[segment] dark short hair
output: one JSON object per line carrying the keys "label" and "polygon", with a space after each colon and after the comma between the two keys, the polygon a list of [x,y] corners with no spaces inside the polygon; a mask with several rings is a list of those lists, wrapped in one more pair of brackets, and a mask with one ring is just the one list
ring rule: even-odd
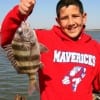
{"label": "dark short hair", "polygon": [[65,6],[68,7],[70,5],[74,5],[78,7],[79,7],[81,13],[83,14],[84,11],[82,2],[79,0],[59,0],[58,4],[57,2],[56,11],[57,17],[60,17],[60,9]]}

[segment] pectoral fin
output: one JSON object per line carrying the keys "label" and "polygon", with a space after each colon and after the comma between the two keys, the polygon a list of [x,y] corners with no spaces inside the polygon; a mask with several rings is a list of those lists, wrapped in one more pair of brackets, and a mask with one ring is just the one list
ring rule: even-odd
{"label": "pectoral fin", "polygon": [[39,45],[40,49],[40,53],[43,53],[48,51],[48,49],[44,44],[40,43]]}

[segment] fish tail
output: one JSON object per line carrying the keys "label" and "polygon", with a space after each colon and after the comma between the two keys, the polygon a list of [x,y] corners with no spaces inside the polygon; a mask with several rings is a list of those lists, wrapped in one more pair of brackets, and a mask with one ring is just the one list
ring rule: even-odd
{"label": "fish tail", "polygon": [[[39,89],[38,83],[37,82],[36,75],[35,75],[32,77],[31,78],[29,81],[28,93],[31,97],[32,93],[33,93],[37,90]],[[33,77],[34,77],[34,78],[33,79]]]}
{"label": "fish tail", "polygon": [[32,93],[36,90],[36,87],[31,83],[29,83],[28,92],[28,93],[31,97]]}

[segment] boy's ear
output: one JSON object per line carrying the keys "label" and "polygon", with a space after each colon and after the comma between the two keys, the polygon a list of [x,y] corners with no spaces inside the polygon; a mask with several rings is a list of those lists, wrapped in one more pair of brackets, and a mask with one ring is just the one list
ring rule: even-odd
{"label": "boy's ear", "polygon": [[57,17],[55,18],[57,23],[60,24],[59,18]]}
{"label": "boy's ear", "polygon": [[87,19],[87,13],[84,13],[83,16],[83,22],[85,26]]}

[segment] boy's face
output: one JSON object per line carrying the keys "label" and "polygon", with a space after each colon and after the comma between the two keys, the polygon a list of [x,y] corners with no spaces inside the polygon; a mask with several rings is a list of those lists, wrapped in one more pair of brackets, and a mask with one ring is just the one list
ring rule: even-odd
{"label": "boy's face", "polygon": [[62,7],[60,10],[60,17],[56,19],[58,23],[61,27],[63,32],[71,38],[76,38],[80,33],[83,27],[84,24],[85,26],[86,20],[86,13],[82,13],[84,14],[80,13],[79,7],[78,7],[74,5],[71,5],[67,7]]}

